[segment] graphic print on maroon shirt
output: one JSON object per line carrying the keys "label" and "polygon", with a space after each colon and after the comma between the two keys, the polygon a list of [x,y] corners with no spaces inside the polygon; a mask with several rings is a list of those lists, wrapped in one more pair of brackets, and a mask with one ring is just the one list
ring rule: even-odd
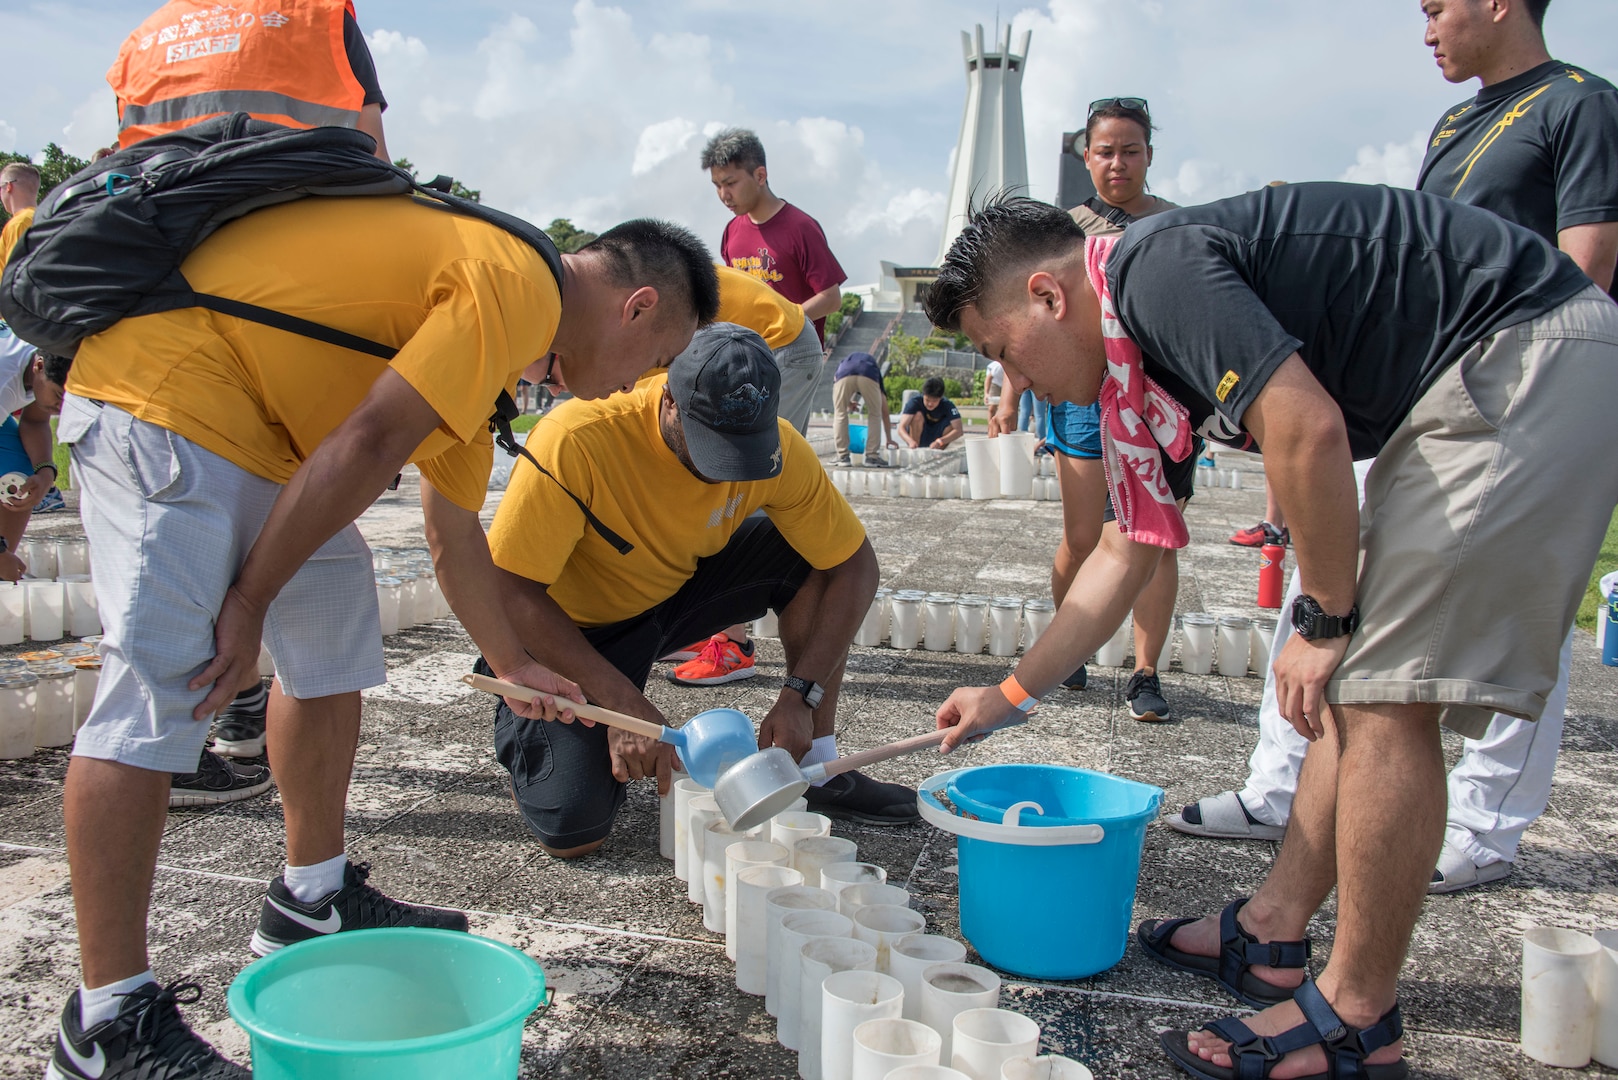
{"label": "graphic print on maroon shirt", "polygon": [[[846,282],[847,276],[830,249],[823,231],[814,219],[790,203],[785,203],[773,216],[761,224],[755,223],[745,214],[735,216],[726,225],[721,240],[721,255],[725,263],[764,281],[789,300],[801,304],[828,288]],[[823,341],[823,317],[815,321],[816,331]]]}

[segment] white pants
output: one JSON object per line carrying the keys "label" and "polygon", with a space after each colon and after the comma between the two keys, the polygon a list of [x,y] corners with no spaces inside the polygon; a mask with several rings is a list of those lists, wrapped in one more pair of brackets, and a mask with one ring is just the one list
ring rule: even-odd
{"label": "white pants", "polygon": [[[1461,760],[1449,775],[1446,841],[1482,867],[1498,861],[1513,861],[1524,830],[1546,809],[1565,718],[1574,630],[1570,630],[1561,653],[1558,681],[1537,724],[1496,713],[1482,739],[1467,739]],[[1250,759],[1250,775],[1239,795],[1250,813],[1268,825],[1286,824],[1308,742],[1278,712],[1272,665],[1293,632],[1287,614],[1302,588],[1294,571],[1283,605],[1266,675],[1260,712],[1260,740]]]}

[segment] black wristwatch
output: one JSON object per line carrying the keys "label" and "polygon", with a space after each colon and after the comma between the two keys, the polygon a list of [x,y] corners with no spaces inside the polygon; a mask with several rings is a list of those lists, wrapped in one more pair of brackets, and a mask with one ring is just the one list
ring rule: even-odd
{"label": "black wristwatch", "polygon": [[824,689],[820,684],[795,676],[788,675],[784,680],[784,686],[800,693],[808,706],[812,709],[818,708],[824,696]]}
{"label": "black wristwatch", "polygon": [[1331,639],[1354,633],[1360,625],[1360,613],[1356,604],[1344,617],[1327,615],[1321,605],[1312,597],[1305,594],[1295,599],[1291,611],[1291,619],[1294,630],[1304,639],[1313,641]]}

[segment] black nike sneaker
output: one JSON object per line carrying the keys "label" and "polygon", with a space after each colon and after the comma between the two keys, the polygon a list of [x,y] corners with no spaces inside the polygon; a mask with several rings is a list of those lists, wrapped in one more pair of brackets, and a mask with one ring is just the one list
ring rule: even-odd
{"label": "black nike sneaker", "polygon": [[266,766],[234,761],[204,749],[200,754],[197,772],[172,774],[169,801],[170,808],[211,806],[253,798],[269,790],[273,782],[270,769]]}
{"label": "black nike sneaker", "polygon": [[240,693],[216,715],[210,734],[212,749],[217,753],[230,758],[248,759],[261,757],[265,752],[265,733],[268,694],[261,684]]}
{"label": "black nike sneaker", "polygon": [[391,899],[366,883],[370,871],[368,863],[346,865],[343,888],[319,900],[305,905],[291,894],[280,875],[271,882],[261,911],[260,922],[251,939],[251,949],[263,957],[285,946],[342,931],[394,927],[419,927],[466,932],[469,928],[467,917],[458,911],[404,903]]}
{"label": "black nike sneaker", "polygon": [[82,1027],[78,992],[73,990],[63,1011],[58,1041],[46,1073],[46,1080],[250,1080],[252,1072],[221,1057],[209,1044],[198,1037],[181,1017],[177,1005],[195,1003],[202,993],[199,985],[176,981],[163,988],[153,981],[125,995],[118,1015],[87,1030]]}

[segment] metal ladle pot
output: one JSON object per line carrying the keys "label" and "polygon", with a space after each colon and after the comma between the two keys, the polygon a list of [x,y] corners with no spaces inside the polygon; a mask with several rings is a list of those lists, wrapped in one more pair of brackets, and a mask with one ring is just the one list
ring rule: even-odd
{"label": "metal ladle pot", "polygon": [[[677,729],[618,713],[595,705],[581,704],[558,698],[558,706],[569,709],[578,717],[595,721],[669,744],[676,748],[688,774],[704,787],[713,788],[726,771],[759,753],[751,720],[738,710],[723,708],[707,710],[694,716]],[[475,674],[462,676],[462,681],[475,689],[498,695],[529,701],[544,695],[535,689]]]}
{"label": "metal ladle pot", "polygon": [[[739,832],[748,830],[766,821],[786,808],[812,784],[878,762],[905,755],[942,742],[952,729],[941,729],[829,761],[801,768],[786,750],[776,746],[758,751],[725,770],[713,786],[713,796],[730,827]],[[1024,722],[1026,714],[1018,713],[1000,727],[1010,727]],[[977,741],[992,732],[985,732],[969,741]]]}

